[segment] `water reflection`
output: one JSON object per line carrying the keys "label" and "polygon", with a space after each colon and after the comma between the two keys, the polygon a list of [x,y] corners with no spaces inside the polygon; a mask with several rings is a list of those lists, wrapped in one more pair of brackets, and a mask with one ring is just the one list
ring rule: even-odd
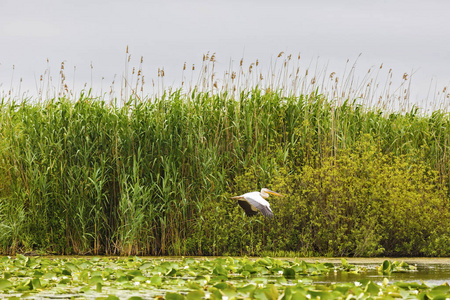
{"label": "water reflection", "polygon": [[352,282],[364,279],[370,280],[374,282],[382,282],[385,277],[391,282],[398,281],[411,282],[415,282],[419,283],[423,282],[428,285],[439,285],[445,283],[450,284],[450,264],[445,264],[417,263],[417,271],[412,272],[394,273],[387,275],[379,274],[376,268],[380,264],[359,264],[355,263],[355,265],[366,268],[368,272],[355,274],[344,272],[331,272],[327,275],[318,277],[313,282],[320,283],[345,282]]}

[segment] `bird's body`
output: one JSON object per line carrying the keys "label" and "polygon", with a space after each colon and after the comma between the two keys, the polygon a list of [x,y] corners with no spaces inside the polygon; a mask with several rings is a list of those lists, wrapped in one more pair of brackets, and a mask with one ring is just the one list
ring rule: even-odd
{"label": "bird's body", "polygon": [[277,195],[278,196],[282,196],[282,195],[267,189],[263,188],[260,192],[254,191],[256,192],[251,192],[238,196],[232,197],[230,198],[238,200],[238,204],[242,207],[247,215],[250,216],[256,215],[259,211],[265,216],[270,218],[274,216],[269,203],[266,199],[269,197],[269,194]]}

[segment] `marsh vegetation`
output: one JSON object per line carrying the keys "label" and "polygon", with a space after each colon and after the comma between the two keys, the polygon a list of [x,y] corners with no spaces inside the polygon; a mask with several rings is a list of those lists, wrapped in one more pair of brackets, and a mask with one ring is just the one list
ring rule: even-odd
{"label": "marsh vegetation", "polygon": [[[279,64],[268,76],[259,72],[257,61],[244,70],[242,61],[237,71],[229,70],[219,82],[214,71],[214,56],[205,56],[198,81],[189,85],[189,74],[178,89],[163,88],[164,72],[160,71],[155,93],[148,96],[141,93],[144,82],[139,70],[133,71],[135,86],[124,81],[121,97],[93,96],[88,90],[76,95],[67,90],[63,75],[55,96],[49,96],[42,92],[37,99],[3,97],[0,108],[0,252],[5,253],[36,251],[61,254],[164,255],[376,256],[381,255],[410,256],[450,256],[450,161],[450,121],[446,88],[441,92],[430,113],[409,105],[408,76],[403,75],[399,89],[393,91],[389,82],[382,86],[369,77],[356,85],[351,71],[342,78],[332,73],[301,71],[290,57],[281,56]],[[246,217],[235,202],[229,198],[265,186],[287,196],[270,202],[276,217],[272,220]]]}

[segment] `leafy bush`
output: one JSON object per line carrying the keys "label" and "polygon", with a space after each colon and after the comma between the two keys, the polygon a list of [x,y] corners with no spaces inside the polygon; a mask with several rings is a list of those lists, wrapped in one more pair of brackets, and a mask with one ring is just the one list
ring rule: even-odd
{"label": "leafy bush", "polygon": [[[440,184],[438,173],[427,168],[419,162],[412,162],[408,156],[398,156],[383,154],[378,150],[376,144],[369,135],[365,135],[352,149],[339,151],[336,156],[331,156],[320,159],[317,157],[301,168],[294,167],[281,170],[279,174],[273,178],[271,188],[287,195],[283,198],[270,197],[269,201],[276,216],[274,220],[267,220],[260,216],[253,219],[245,218],[240,208],[229,200],[224,204],[214,203],[215,209],[222,208],[217,213],[209,215],[216,229],[219,228],[218,236],[220,247],[234,254],[239,254],[239,248],[252,254],[264,250],[274,254],[278,250],[293,251],[303,255],[355,256],[398,255],[410,256],[417,255],[450,255],[450,248],[448,242],[450,231],[449,210],[445,187]],[[236,178],[236,190],[247,191],[255,189],[257,174],[247,173]]]}

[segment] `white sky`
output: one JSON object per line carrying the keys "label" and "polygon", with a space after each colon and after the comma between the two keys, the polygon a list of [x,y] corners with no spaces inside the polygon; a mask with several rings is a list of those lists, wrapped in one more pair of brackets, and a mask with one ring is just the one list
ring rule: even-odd
{"label": "white sky", "polygon": [[258,58],[263,68],[282,51],[296,55],[300,52],[305,63],[315,59],[329,65],[328,70],[339,73],[344,67],[347,60],[355,61],[361,52],[357,67],[363,75],[372,66],[383,64],[401,78],[402,74],[415,71],[412,84],[412,97],[425,98],[432,78],[440,89],[450,83],[450,1],[444,0],[339,0],[296,1],[282,0],[273,1],[261,0],[257,1],[235,0],[210,1],[180,0],[176,1],[102,0],[53,1],[49,0],[0,0],[0,90],[18,89],[19,78],[23,78],[22,90],[27,89],[32,93],[36,93],[35,80],[49,68],[53,77],[57,77],[61,62],[65,61],[66,74],[69,82],[75,81],[75,89],[81,89],[85,82],[91,83],[91,61],[93,66],[92,76],[94,88],[98,88],[104,76],[103,86],[109,86],[115,74],[119,76],[124,72],[125,50],[128,44],[132,58],[131,66],[138,66],[140,57],[144,57],[144,73],[147,78],[156,78],[158,67],[164,67],[167,81],[177,83],[181,76],[181,70],[184,63],[200,65],[204,52],[216,53],[218,67],[224,69],[228,67],[231,59],[239,62],[242,56],[247,64]]}

